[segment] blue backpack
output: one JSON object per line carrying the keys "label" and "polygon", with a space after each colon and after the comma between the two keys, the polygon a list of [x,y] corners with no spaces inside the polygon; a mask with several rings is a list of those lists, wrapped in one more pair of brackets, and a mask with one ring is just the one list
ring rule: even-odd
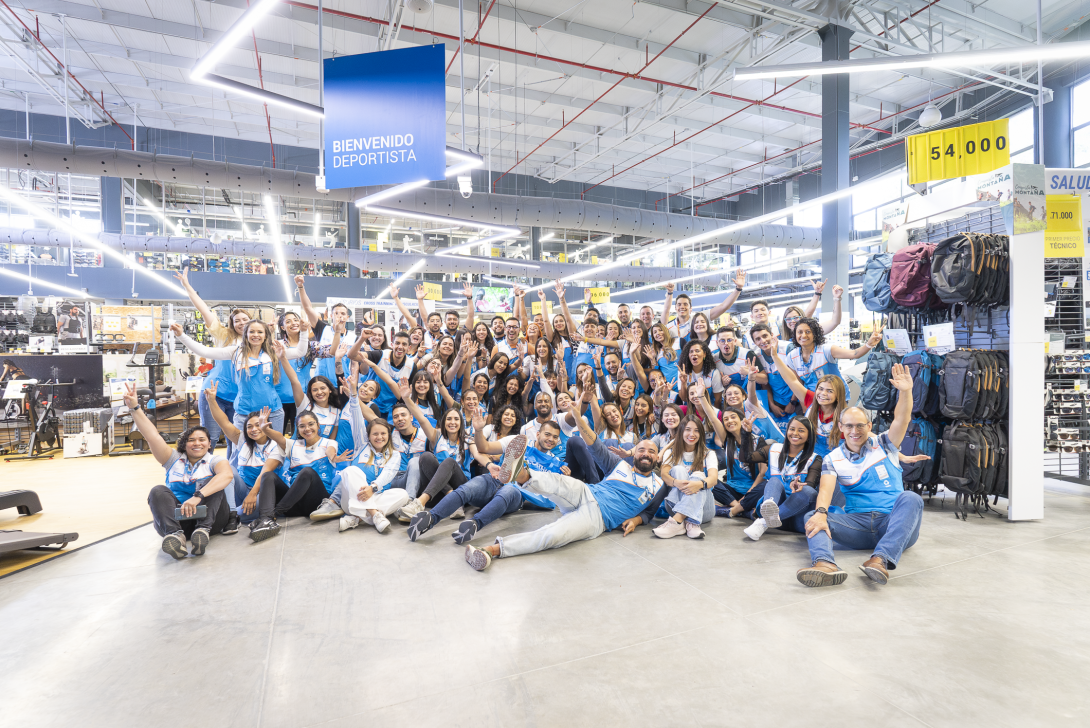
{"label": "blue backpack", "polygon": [[908,486],[929,484],[931,482],[938,454],[937,433],[935,426],[928,420],[921,418],[912,418],[900,447],[901,454],[908,456],[922,454],[928,455],[931,459],[920,462],[904,463],[902,476],[904,484]]}
{"label": "blue backpack", "polygon": [[869,257],[865,265],[861,292],[864,306],[867,310],[877,313],[890,313],[898,310],[898,304],[893,300],[890,281],[892,262],[892,255],[885,253],[879,253]]}
{"label": "blue backpack", "polygon": [[908,368],[913,381],[912,393],[913,397],[913,414],[923,413],[926,408],[927,400],[934,374],[932,366],[931,355],[924,351],[917,350],[905,355],[901,361],[902,365]]}

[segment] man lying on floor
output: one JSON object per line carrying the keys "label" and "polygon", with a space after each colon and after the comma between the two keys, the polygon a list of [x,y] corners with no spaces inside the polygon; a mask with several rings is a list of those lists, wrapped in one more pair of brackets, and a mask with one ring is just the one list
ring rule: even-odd
{"label": "man lying on floor", "polygon": [[505,457],[499,480],[516,482],[526,491],[544,496],[557,506],[562,515],[559,519],[535,531],[497,538],[496,543],[480,549],[467,543],[465,556],[468,563],[477,571],[485,570],[494,559],[528,554],[562,546],[575,541],[592,539],[621,526],[625,535],[653,517],[670,490],[656,472],[659,461],[658,446],[650,440],[642,440],[633,447],[631,466],[609,450],[599,439],[583,418],[578,418],[582,438],[606,476],[598,483],[589,484],[566,475],[536,471],[524,467],[524,459],[512,452],[513,457]]}

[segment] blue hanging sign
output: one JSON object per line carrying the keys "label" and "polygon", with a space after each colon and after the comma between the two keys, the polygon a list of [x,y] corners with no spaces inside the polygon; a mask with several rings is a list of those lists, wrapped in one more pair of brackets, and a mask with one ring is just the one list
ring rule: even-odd
{"label": "blue hanging sign", "polygon": [[445,46],[441,44],[330,58],[324,61],[325,150],[327,189],[444,179],[446,135],[445,110]]}

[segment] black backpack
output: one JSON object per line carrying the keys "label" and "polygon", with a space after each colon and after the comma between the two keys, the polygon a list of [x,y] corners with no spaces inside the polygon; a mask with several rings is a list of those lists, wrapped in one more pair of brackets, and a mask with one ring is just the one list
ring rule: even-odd
{"label": "black backpack", "polygon": [[982,244],[978,237],[969,233],[960,233],[938,243],[933,254],[931,267],[932,287],[939,299],[946,304],[962,303],[970,301],[976,292],[978,278],[983,271],[984,253]]}
{"label": "black backpack", "polygon": [[941,373],[941,385],[939,389],[939,402],[940,410],[943,415],[952,419],[962,419],[969,420],[974,418],[981,396],[981,375],[976,351],[958,350],[946,354]]}
{"label": "black backpack", "polygon": [[881,412],[890,411],[895,407],[897,396],[897,391],[890,383],[893,365],[899,363],[900,359],[897,355],[886,352],[872,351],[868,356],[867,367],[861,387],[859,403],[864,408]]}

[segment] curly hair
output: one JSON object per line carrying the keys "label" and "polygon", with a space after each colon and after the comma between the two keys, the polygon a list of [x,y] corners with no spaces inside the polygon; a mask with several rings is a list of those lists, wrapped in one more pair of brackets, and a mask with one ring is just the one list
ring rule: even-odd
{"label": "curly hair", "polygon": [[189,428],[182,432],[178,437],[176,443],[176,450],[184,456],[186,452],[186,448],[189,439],[194,433],[199,431],[204,433],[209,440],[211,446],[211,438],[208,429],[203,426],[198,425]]}
{"label": "curly hair", "polygon": [[814,347],[821,347],[825,342],[825,337],[823,329],[821,325],[817,319],[809,317],[801,317],[797,323],[791,337],[793,342],[797,345],[800,345],[797,339],[799,325],[808,325],[812,334]]}

